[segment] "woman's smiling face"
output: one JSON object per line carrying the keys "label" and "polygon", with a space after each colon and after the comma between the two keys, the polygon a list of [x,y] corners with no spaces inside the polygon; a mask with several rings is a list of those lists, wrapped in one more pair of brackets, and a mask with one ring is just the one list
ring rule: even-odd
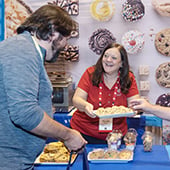
{"label": "woman's smiling face", "polygon": [[102,62],[105,73],[109,74],[116,73],[118,72],[120,67],[122,66],[121,55],[118,49],[114,47],[112,48],[111,48],[105,51],[104,56],[103,54]]}

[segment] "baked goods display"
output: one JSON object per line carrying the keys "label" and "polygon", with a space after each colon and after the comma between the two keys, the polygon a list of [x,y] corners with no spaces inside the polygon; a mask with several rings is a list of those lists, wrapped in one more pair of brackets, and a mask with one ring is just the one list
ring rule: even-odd
{"label": "baked goods display", "polygon": [[[48,144],[45,147],[43,152],[42,152],[38,158],[38,160],[34,163],[38,162],[36,163],[49,163],[47,162],[51,163],[54,162],[52,163],[66,164],[68,163],[70,155],[70,153],[65,146],[64,143],[60,142],[52,142]],[[72,157],[72,161],[71,161],[72,163],[75,159],[77,155],[78,154],[73,154]]]}
{"label": "baked goods display", "polygon": [[145,9],[144,5],[141,0],[126,0],[126,2],[122,4],[122,16],[126,21],[133,22],[141,19],[145,14]]}
{"label": "baked goods display", "polygon": [[152,5],[156,11],[156,12],[162,16],[165,16],[170,17],[170,1],[168,0],[152,0]]}
{"label": "baked goods display", "polygon": [[170,28],[166,28],[168,29],[164,29],[157,33],[155,37],[155,46],[158,52],[160,52],[162,55],[166,56],[170,56]]}
{"label": "baked goods display", "polygon": [[106,162],[109,160],[121,160],[119,161],[124,160],[132,160],[133,158],[133,151],[125,149],[123,149],[119,151],[120,150],[110,149],[96,149],[92,150],[92,151],[88,153],[88,160],[90,161],[99,160],[97,161],[106,160]]}
{"label": "baked goods display", "polygon": [[123,106],[113,106],[111,107],[104,108],[102,107],[99,108],[94,112],[97,116],[102,117],[109,116],[113,117],[117,115],[119,116],[117,117],[121,117],[121,115],[122,113],[122,116],[126,116],[127,113],[127,116],[129,112],[131,116],[131,113],[134,114],[134,111],[130,108]]}
{"label": "baked goods display", "polygon": [[170,62],[168,62],[160,64],[156,70],[156,80],[159,85],[164,87],[166,88],[170,88]]}
{"label": "baked goods display", "polygon": [[6,33],[6,38],[7,38],[14,35],[15,33],[16,35],[16,30],[19,25],[23,22],[24,22],[27,17],[32,13],[32,10],[30,8],[24,1],[20,0],[5,0],[5,17]]}
{"label": "baked goods display", "polygon": [[136,30],[131,30],[127,32],[123,35],[121,40],[122,44],[126,50],[127,52],[127,53],[131,54],[135,54],[139,52],[139,51],[143,49],[145,41],[144,38],[144,33],[141,32]]}
{"label": "baked goods display", "polygon": [[113,35],[108,29],[104,29],[100,28],[93,32],[92,36],[89,39],[89,45],[90,49],[98,55],[100,55],[107,46],[109,44],[113,42],[116,42],[116,38]]}
{"label": "baked goods display", "polygon": [[170,107],[170,94],[163,94],[159,96],[156,101],[156,104],[166,107]]}
{"label": "baked goods display", "polygon": [[99,21],[106,21],[110,20],[113,16],[115,11],[115,6],[112,0],[93,0],[90,6],[90,11],[93,18]]}

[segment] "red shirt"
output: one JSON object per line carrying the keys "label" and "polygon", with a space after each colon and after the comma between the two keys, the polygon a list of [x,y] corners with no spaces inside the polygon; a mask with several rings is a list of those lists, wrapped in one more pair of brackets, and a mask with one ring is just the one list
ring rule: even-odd
{"label": "red shirt", "polygon": [[[77,110],[73,115],[70,123],[72,128],[77,130],[82,133],[93,137],[105,140],[107,133],[103,133],[99,132],[99,118],[93,118],[89,117],[86,113]],[[89,94],[88,95],[87,101],[93,105],[95,110],[99,108],[99,88],[93,85],[90,79],[90,74],[94,71],[94,67],[89,67],[84,73],[81,78],[77,86]],[[132,80],[132,84],[127,94],[124,94],[120,92],[117,96],[114,105],[118,106],[123,105],[123,106],[127,106],[127,98],[131,97],[135,95],[139,94],[136,82],[134,75],[130,72],[129,73],[130,77]],[[114,90],[115,85],[110,89],[105,85],[103,80],[102,99],[102,107],[112,107],[112,98]],[[127,122],[126,118],[122,117],[124,118],[114,118],[113,121],[113,129],[118,129],[122,131],[123,135],[125,135],[127,131],[128,127],[127,126]]]}

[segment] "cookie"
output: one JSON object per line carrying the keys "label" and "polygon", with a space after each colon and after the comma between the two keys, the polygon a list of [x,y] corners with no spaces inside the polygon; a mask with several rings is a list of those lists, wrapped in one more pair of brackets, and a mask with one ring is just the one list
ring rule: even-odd
{"label": "cookie", "polygon": [[124,20],[125,19],[127,21],[132,22],[140,20],[144,15],[145,13],[145,9],[144,5],[141,0],[126,0],[126,2],[122,4],[122,9],[121,13]]}
{"label": "cookie", "polygon": [[164,87],[166,88],[170,88],[170,62],[165,62],[167,63],[164,63],[158,66],[158,68],[156,70],[156,80],[159,85]]}
{"label": "cookie", "polygon": [[117,159],[119,154],[119,151],[117,150],[111,150],[113,149],[105,151],[104,155],[104,159]]}
{"label": "cookie", "polygon": [[119,159],[128,160],[132,158],[133,152],[134,151],[130,150],[124,149],[125,150],[121,150],[119,153]]}
{"label": "cookie", "polygon": [[103,51],[110,43],[115,42],[116,42],[116,39],[110,31],[106,29],[102,29],[100,28],[93,32],[92,36],[89,39],[89,45],[90,49],[98,55],[101,55]]}
{"label": "cookie", "polygon": [[166,56],[170,56],[170,28],[166,28],[168,29],[164,29],[157,33],[155,37],[155,46],[158,52],[160,52],[162,55]]}
{"label": "cookie", "polygon": [[123,35],[121,40],[122,44],[126,50],[127,52],[127,53],[131,54],[135,54],[139,52],[139,51],[143,49],[145,41],[144,38],[144,33],[140,32],[136,30],[131,30],[127,32]]}
{"label": "cookie", "polygon": [[88,159],[94,160],[97,159],[102,159],[104,157],[104,153],[105,153],[104,149],[94,149],[93,151],[89,152],[88,157]]}
{"label": "cookie", "polygon": [[152,4],[153,8],[157,11],[156,12],[162,16],[165,16],[170,17],[170,1],[168,0],[152,0]]}
{"label": "cookie", "polygon": [[156,104],[167,107],[170,107],[170,94],[163,94],[159,96],[156,101]]}
{"label": "cookie", "polygon": [[113,17],[115,10],[115,6],[112,0],[93,0],[90,6],[90,12],[93,18],[99,21],[108,21]]}

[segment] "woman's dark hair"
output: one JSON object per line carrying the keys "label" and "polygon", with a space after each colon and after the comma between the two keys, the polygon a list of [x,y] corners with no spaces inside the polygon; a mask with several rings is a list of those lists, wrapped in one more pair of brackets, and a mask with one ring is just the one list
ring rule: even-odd
{"label": "woman's dark hair", "polygon": [[121,92],[125,94],[127,94],[129,89],[131,85],[131,80],[129,76],[129,64],[128,60],[127,53],[123,46],[119,44],[115,43],[111,43],[106,47],[102,53],[100,58],[98,60],[95,66],[95,70],[92,74],[91,76],[93,85],[99,87],[99,83],[101,82],[102,75],[104,71],[102,63],[102,59],[106,51],[107,50],[111,48],[117,48],[119,51],[121,55],[122,67],[119,69],[120,73],[120,80]]}
{"label": "woman's dark hair", "polygon": [[46,40],[50,40],[51,36],[56,32],[58,32],[64,36],[69,36],[71,32],[72,31],[76,29],[76,22],[73,20],[72,19],[67,12],[63,9],[54,4],[50,4],[42,6],[38,9],[27,18],[24,23],[21,24],[17,29],[17,33],[19,34],[25,31],[28,31],[33,34],[34,33],[35,33],[38,39]]}

